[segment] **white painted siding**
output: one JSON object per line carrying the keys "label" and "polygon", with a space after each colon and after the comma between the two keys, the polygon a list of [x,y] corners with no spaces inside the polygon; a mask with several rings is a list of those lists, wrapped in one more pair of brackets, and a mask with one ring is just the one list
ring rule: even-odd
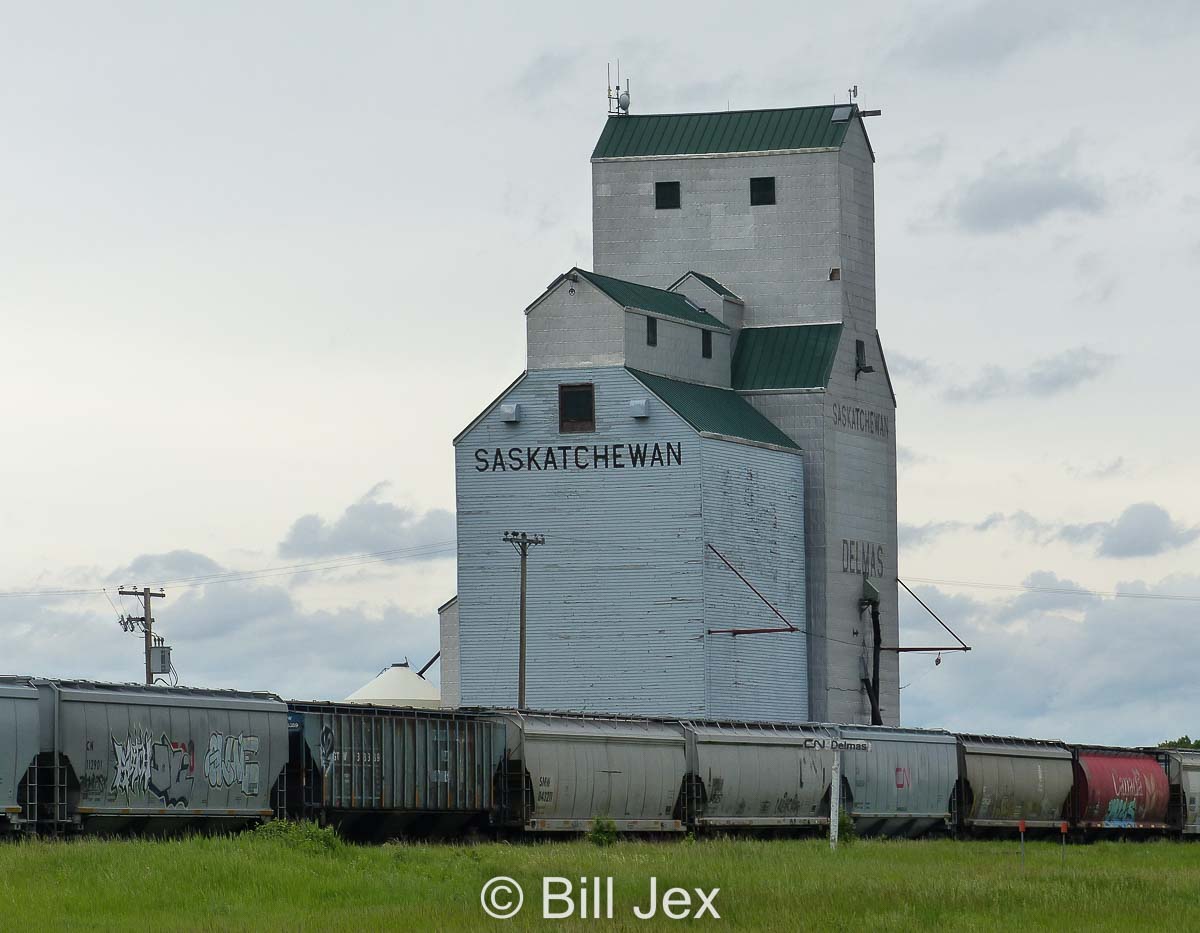
{"label": "white painted siding", "polygon": [[[803,622],[805,591],[801,457],[797,454],[700,436],[623,369],[532,371],[505,399],[521,404],[522,422],[507,425],[493,411],[462,436],[456,446],[459,559],[458,580],[460,694],[463,705],[516,704],[519,558],[500,538],[505,529],[545,534],[546,545],[531,548],[529,561],[527,707],[677,716],[807,719],[804,639],[790,636],[786,646],[766,636],[705,638],[707,627],[760,627],[776,617],[704,547],[709,539],[788,616]],[[557,385],[588,381],[596,386],[597,430],[591,434],[558,435]],[[635,467],[624,454],[621,467],[596,468],[594,445],[675,444],[683,462]],[[571,467],[529,471],[530,449],[554,447],[558,463],[567,444]],[[649,419],[632,419],[627,403],[633,398],[649,400]]]}
{"label": "white painted siding", "polygon": [[[515,705],[518,643],[518,557],[500,538],[505,529],[546,534],[547,544],[532,549],[529,561],[527,703],[531,708],[577,709],[645,714],[702,715],[704,710],[701,527],[699,436],[623,369],[533,371],[507,397],[522,404],[523,422],[505,425],[495,410],[460,439],[456,447],[461,693],[464,705]],[[681,445],[682,464],[649,468],[616,468],[480,472],[474,451],[564,445],[607,445],[645,442]],[[596,431],[591,434],[558,435],[557,386],[591,380],[596,385]],[[651,416],[642,422],[629,416],[629,398],[648,398]]]}
{"label": "white painted siding", "polygon": [[[805,641],[805,564],[803,498],[803,461],[799,453],[786,453],[705,438],[702,442],[704,538],[721,552],[800,632],[795,634],[706,635],[706,668],[709,716],[717,718],[767,719],[797,722],[808,721],[807,651]],[[784,627],[777,617],[718,557],[706,548],[704,566],[705,629]]]}

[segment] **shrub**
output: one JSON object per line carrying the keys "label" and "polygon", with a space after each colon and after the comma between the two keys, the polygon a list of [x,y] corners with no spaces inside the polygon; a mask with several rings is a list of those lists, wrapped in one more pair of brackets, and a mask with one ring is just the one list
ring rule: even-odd
{"label": "shrub", "polygon": [[344,845],[333,828],[328,826],[323,827],[312,821],[272,820],[258,827],[253,834],[257,838],[281,842],[289,848],[294,850],[312,853],[332,852]]}
{"label": "shrub", "polygon": [[594,821],[593,826],[589,833],[588,837],[593,844],[602,847],[608,846],[616,842],[618,831],[616,825],[612,820],[605,817],[599,817]]}
{"label": "shrub", "polygon": [[843,843],[847,845],[852,844],[858,836],[854,821],[846,808],[839,809],[838,824],[838,835],[839,843]]}

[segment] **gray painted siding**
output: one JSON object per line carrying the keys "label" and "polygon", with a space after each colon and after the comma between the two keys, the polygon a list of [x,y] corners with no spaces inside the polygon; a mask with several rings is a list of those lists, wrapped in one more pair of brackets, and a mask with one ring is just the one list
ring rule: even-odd
{"label": "gray painted siding", "polygon": [[[805,574],[803,495],[803,463],[801,455],[703,438],[701,445],[703,464],[703,525],[705,542],[710,542],[794,625],[803,631],[805,620]],[[808,721],[807,652],[803,633],[760,634],[750,635],[706,635],[707,715],[718,719]],[[776,616],[706,547],[704,561],[705,629],[782,627]]]}
{"label": "gray painted siding", "polygon": [[461,704],[460,688],[459,631],[459,616],[458,601],[454,600],[439,611],[440,655],[439,662],[441,707],[446,708],[458,708]]}
{"label": "gray painted siding", "polygon": [[527,370],[562,367],[622,365],[625,349],[625,313],[622,307],[581,277],[578,282],[562,281],[526,314],[527,346]]}
{"label": "gray painted siding", "polygon": [[627,311],[626,316],[626,362],[633,368],[685,381],[725,387],[730,387],[731,361],[731,338],[729,334],[712,331],[712,357],[706,360],[702,355],[702,329],[657,316],[657,346],[651,347],[646,344],[646,315]]}
{"label": "gray painted siding", "polygon": [[[896,408],[888,387],[874,332],[867,332],[858,318],[848,316],[825,401],[825,508],[829,551],[826,576],[829,635],[853,642],[852,630],[864,631],[854,607],[861,592],[861,576],[843,571],[842,539],[872,541],[885,547],[884,572],[878,579],[881,596],[881,622],[884,645],[898,645],[897,531]],[[826,665],[831,672],[828,715],[836,721],[870,720],[865,694],[851,694],[853,671],[848,663],[856,650],[829,640]],[[884,652],[881,664],[881,706],[885,724],[894,725],[900,722],[899,657],[895,652]],[[842,404],[884,414],[891,419],[887,437],[874,436],[836,423],[836,408]],[[854,379],[856,338],[865,342],[867,361],[876,371]]]}
{"label": "gray painted siding", "polygon": [[[873,334],[868,338],[854,320],[847,320],[828,392],[746,394],[746,399],[804,447],[810,677],[810,714],[814,720],[841,722],[869,722],[870,708],[860,682],[869,662],[870,620],[858,614],[857,605],[861,592],[861,575],[843,570],[842,540],[868,541],[884,546],[884,574],[879,580],[883,642],[890,647],[898,643],[898,587],[896,583],[896,415]],[[876,437],[837,424],[836,409],[840,404],[882,413],[892,419],[888,438]],[[881,708],[886,725],[899,723],[899,667],[896,653],[884,653],[881,664]],[[854,380],[856,338],[865,340],[868,361],[877,371]]]}
{"label": "gray painted siding", "polygon": [[[505,425],[494,409],[458,441],[456,452],[461,699],[464,705],[516,705],[519,559],[500,538],[505,529],[544,533],[548,543],[532,549],[529,564],[527,703],[530,707],[698,716],[703,713],[703,629],[699,436],[622,369],[532,371],[506,398],[521,403],[524,421]],[[479,473],[474,455],[476,448],[542,447],[547,444],[598,445],[648,442],[682,444],[682,466]],[[597,431],[592,434],[558,435],[557,384],[590,380],[596,385]],[[643,422],[629,416],[628,400],[647,398],[651,416]]]}
{"label": "gray painted siding", "polygon": [[717,317],[731,329],[734,347],[742,326],[744,308],[742,304],[727,299],[715,293],[694,277],[689,277],[672,290],[684,295],[695,304]]}
{"label": "gray painted siding", "polygon": [[863,329],[874,332],[876,325],[873,162],[866,138],[859,121],[852,121],[839,156],[840,246],[841,274],[846,320],[855,320]]}
{"label": "gray painted siding", "polygon": [[[842,249],[840,193],[842,172],[838,150],[783,155],[603,162],[593,164],[593,224],[594,268],[598,272],[665,288],[690,269],[710,274],[746,300],[746,325],[790,324],[811,321],[839,320],[843,309],[842,282],[829,282],[829,268],[840,266]],[[749,178],[757,176],[775,176],[777,205],[749,206]],[[682,209],[661,211],[654,209],[654,182],[680,180]]]}

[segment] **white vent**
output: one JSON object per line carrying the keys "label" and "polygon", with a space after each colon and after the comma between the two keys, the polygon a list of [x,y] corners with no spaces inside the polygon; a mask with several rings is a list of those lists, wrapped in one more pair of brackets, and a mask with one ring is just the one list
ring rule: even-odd
{"label": "white vent", "polygon": [[649,417],[647,398],[639,398],[629,400],[629,405],[631,416],[636,419],[644,419]]}
{"label": "white vent", "polygon": [[511,423],[521,422],[521,407],[519,403],[502,403],[500,406],[500,414],[502,422]]}

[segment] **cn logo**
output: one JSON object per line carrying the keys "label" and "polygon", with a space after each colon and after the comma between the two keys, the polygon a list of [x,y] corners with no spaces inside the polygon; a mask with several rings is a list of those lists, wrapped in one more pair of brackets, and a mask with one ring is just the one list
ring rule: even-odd
{"label": "cn logo", "polygon": [[908,768],[898,767],[895,770],[895,781],[897,789],[909,788],[910,784]]}

